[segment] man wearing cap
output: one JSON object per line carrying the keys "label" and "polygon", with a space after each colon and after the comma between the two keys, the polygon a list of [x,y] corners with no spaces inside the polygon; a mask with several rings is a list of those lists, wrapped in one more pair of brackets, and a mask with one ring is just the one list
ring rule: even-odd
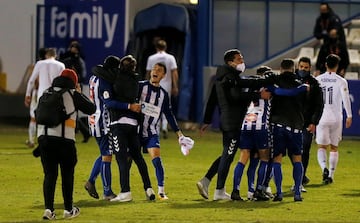
{"label": "man wearing cap", "polygon": [[56,77],[52,83],[52,87],[57,91],[65,88],[70,90],[63,93],[62,97],[66,112],[70,117],[63,123],[55,127],[47,127],[43,125],[38,125],[38,133],[37,131],[41,161],[44,173],[44,181],[43,186],[45,206],[45,210],[42,218],[46,220],[51,220],[55,219],[54,204],[54,199],[56,184],[58,173],[58,166],[60,166],[61,173],[64,204],[64,218],[67,219],[74,218],[80,214],[80,208],[73,206],[74,169],[77,162],[77,157],[75,143],[75,132],[77,111],[79,110],[89,115],[95,112],[95,105],[84,95],[78,92],[79,89],[75,89],[78,84],[78,78],[75,72],[70,69],[66,69],[61,72],[60,76]]}

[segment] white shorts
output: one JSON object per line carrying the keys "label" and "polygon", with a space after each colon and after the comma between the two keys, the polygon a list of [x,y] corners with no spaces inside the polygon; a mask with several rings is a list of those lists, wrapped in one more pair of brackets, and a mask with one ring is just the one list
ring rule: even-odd
{"label": "white shorts", "polygon": [[322,145],[330,145],[338,146],[338,145],[342,138],[342,122],[333,122],[329,123],[319,123],[316,127],[316,143]]}

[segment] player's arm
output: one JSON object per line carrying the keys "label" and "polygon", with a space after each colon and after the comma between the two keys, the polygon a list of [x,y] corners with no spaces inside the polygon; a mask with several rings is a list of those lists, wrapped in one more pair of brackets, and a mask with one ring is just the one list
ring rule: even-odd
{"label": "player's arm", "polygon": [[25,97],[24,103],[26,107],[29,107],[31,102],[31,94],[33,87],[34,89],[35,83],[39,75],[39,65],[37,62],[34,67],[33,71],[28,81],[27,86]]}
{"label": "player's arm", "polygon": [[179,91],[178,88],[178,71],[176,67],[175,69],[173,69],[171,70],[172,80],[172,90],[171,94],[174,96],[177,96]]}
{"label": "player's arm", "polygon": [[[172,129],[179,135],[181,132],[177,122],[174,114],[173,113],[170,103],[169,96],[167,93],[165,93],[164,102],[163,102],[161,110],[162,110],[162,113],[164,113]],[[179,132],[180,130],[180,133],[177,133]]]}
{"label": "player's arm", "polygon": [[346,120],[346,128],[349,128],[351,126],[352,122],[352,118],[351,103],[349,93],[348,84],[346,80],[344,78],[343,81],[343,85],[340,89],[341,91],[341,95],[344,108],[346,112],[347,117]]}

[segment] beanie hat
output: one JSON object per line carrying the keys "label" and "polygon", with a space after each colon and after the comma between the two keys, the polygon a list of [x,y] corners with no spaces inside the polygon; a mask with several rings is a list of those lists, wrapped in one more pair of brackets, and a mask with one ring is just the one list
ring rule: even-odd
{"label": "beanie hat", "polygon": [[120,64],[120,59],[116,56],[111,55],[105,58],[104,62],[103,66],[108,69],[114,68],[118,68]]}
{"label": "beanie hat", "polygon": [[75,71],[71,69],[65,69],[61,72],[60,76],[66,77],[67,78],[73,81],[74,85],[77,85],[78,81],[78,77]]}

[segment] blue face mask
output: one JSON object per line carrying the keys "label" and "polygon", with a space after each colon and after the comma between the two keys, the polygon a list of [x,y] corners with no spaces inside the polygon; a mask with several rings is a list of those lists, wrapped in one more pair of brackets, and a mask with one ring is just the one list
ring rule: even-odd
{"label": "blue face mask", "polygon": [[299,71],[297,72],[299,76],[299,77],[303,78],[309,76],[310,75],[310,71],[301,70],[297,70]]}

